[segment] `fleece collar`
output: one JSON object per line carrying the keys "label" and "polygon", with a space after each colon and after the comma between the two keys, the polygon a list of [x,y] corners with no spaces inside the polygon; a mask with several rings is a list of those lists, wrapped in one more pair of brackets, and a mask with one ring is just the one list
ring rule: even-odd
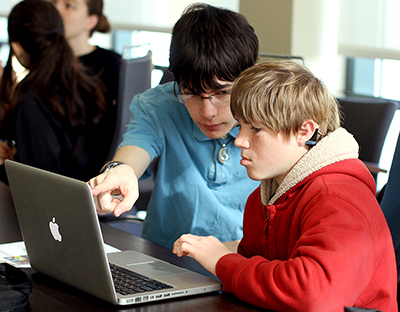
{"label": "fleece collar", "polygon": [[358,159],[359,148],[358,144],[352,135],[343,128],[339,128],[333,132],[332,132],[322,139],[302,157],[287,175],[279,186],[275,179],[266,180],[262,181],[260,186],[261,192],[261,198],[263,205],[272,204],[291,188],[311,174],[327,166],[336,162],[348,159]]}

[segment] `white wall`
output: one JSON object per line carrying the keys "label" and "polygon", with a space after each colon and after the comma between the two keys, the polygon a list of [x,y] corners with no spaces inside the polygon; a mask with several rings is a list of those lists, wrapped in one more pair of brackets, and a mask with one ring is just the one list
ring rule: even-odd
{"label": "white wall", "polygon": [[[112,24],[124,27],[130,27],[135,26],[140,29],[151,30],[160,30],[169,32],[172,26],[179,18],[185,7],[192,3],[198,1],[188,0],[104,0],[104,12]],[[217,6],[224,7],[235,11],[239,11],[239,0],[210,0],[200,1],[202,2]],[[0,0],[0,16],[7,16],[14,5],[21,0]]]}
{"label": "white wall", "polygon": [[253,26],[259,38],[261,52],[289,56],[301,56],[306,60],[306,64],[318,78],[322,80],[330,91],[336,96],[342,95],[345,87],[345,58],[337,54],[337,41],[340,7],[341,2],[350,0],[240,0],[240,12],[245,15]]}
{"label": "white wall", "polygon": [[[134,28],[138,30],[147,30],[171,32],[172,27],[179,18],[186,7],[190,4],[197,1],[189,0],[104,0],[104,12],[111,24],[120,28]],[[224,7],[238,12],[239,4],[239,0],[210,0],[208,1],[200,1],[216,6]]]}
{"label": "white wall", "polygon": [[292,24],[291,55],[299,55],[305,57],[306,64],[315,75],[324,82],[330,91],[336,96],[342,96],[345,86],[345,58],[337,54],[338,38],[340,4],[340,0],[293,0]]}
{"label": "white wall", "polygon": [[400,21],[399,17],[400,7],[400,1],[396,0],[353,0],[349,1],[342,0],[341,7],[339,34],[339,52],[345,55],[351,56],[400,60]]}
{"label": "white wall", "polygon": [[0,0],[0,16],[7,16],[11,10],[11,8],[17,3],[21,1],[19,0]]}

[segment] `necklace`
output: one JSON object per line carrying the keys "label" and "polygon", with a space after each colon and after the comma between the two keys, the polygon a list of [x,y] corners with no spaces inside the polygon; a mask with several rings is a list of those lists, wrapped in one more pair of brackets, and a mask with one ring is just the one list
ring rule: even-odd
{"label": "necklace", "polygon": [[[217,140],[222,146],[219,151],[218,154],[218,159],[221,164],[225,164],[228,159],[229,159],[229,155],[227,153],[227,147],[226,149],[227,144],[228,144],[235,138],[231,138],[228,142],[224,143],[221,143],[218,138]],[[227,135],[221,137],[221,139],[226,139],[227,137]]]}

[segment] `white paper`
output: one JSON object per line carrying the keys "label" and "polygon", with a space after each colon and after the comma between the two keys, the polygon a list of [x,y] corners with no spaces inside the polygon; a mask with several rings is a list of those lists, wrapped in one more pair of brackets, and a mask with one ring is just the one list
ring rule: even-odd
{"label": "white paper", "polygon": [[[0,244],[0,263],[8,263],[16,267],[21,268],[29,268],[30,265],[26,250],[25,245],[23,241],[8,243],[4,244]],[[107,244],[104,244],[104,248],[106,253],[116,252],[120,252],[121,250]]]}

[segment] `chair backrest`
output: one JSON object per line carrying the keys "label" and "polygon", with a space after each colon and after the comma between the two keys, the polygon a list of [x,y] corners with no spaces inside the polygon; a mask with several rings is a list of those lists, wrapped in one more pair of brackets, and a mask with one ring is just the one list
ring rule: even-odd
{"label": "chair backrest", "polygon": [[289,55],[281,54],[276,54],[260,52],[259,55],[260,59],[259,60],[260,63],[267,61],[273,61],[291,60],[289,61],[300,63],[300,64],[305,66],[306,65],[306,61],[304,57],[300,56]]}
{"label": "chair backrest", "polygon": [[160,70],[161,70],[163,74],[161,79],[159,83],[161,85],[169,82],[173,82],[175,79],[174,80],[174,75],[170,72],[168,67],[165,66],[155,65],[155,69]]}
{"label": "chair backrest", "polygon": [[118,95],[116,127],[108,156],[108,160],[112,159],[118,146],[122,140],[122,138],[130,119],[130,112],[129,108],[134,96],[147,90],[151,87],[151,73],[154,67],[152,63],[152,52],[149,50],[146,56],[132,59],[121,59],[120,63]]}
{"label": "chair backrest", "polygon": [[380,204],[389,226],[391,232],[394,245],[395,249],[398,272],[398,277],[400,272],[400,136],[399,136],[393,158],[391,168],[389,174],[388,181],[385,188],[382,199],[381,204]]}
{"label": "chair backrest", "polygon": [[385,139],[391,122],[395,113],[398,108],[398,103],[394,101],[381,99],[360,98],[347,97],[338,99],[344,118],[342,125],[346,130],[353,134],[360,146],[360,152],[359,156],[360,160],[377,164],[379,163],[380,158]]}

